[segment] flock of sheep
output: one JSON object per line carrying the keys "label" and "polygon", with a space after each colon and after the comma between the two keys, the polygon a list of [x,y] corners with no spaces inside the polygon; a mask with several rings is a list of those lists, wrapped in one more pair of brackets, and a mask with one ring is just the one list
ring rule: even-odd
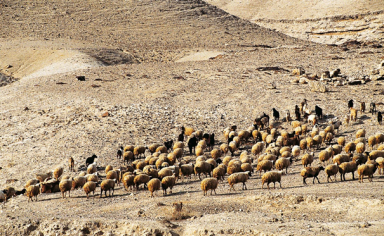
{"label": "flock of sheep", "polygon": [[[171,140],[161,144],[153,144],[147,147],[128,145],[117,150],[117,157],[124,165],[114,169],[110,164],[105,167],[105,176],[100,171],[95,160],[98,156],[94,155],[86,159],[86,171],[81,171],[75,178],[63,174],[65,168],[59,167],[47,173],[40,173],[26,183],[24,190],[16,191],[12,186],[0,191],[0,200],[4,202],[12,196],[24,194],[31,200],[37,200],[38,194],[60,192],[65,199],[67,191],[70,198],[70,190],[82,188],[87,196],[91,193],[95,194],[96,188],[100,187],[100,198],[109,191],[109,196],[113,196],[115,187],[122,183],[126,191],[137,190],[142,186],[148,190],[152,198],[155,191],[162,189],[163,195],[167,195],[167,189],[171,192],[177,181],[193,175],[201,180],[202,173],[206,177],[201,182],[201,188],[205,196],[209,190],[215,193],[220,181],[224,180],[226,176],[231,190],[235,190],[234,185],[242,182],[242,189],[247,189],[246,183],[254,171],[260,172],[262,186],[279,183],[281,189],[281,180],[283,175],[288,173],[288,169],[293,162],[300,159],[303,167],[300,173],[306,185],[306,178],[313,178],[313,185],[316,179],[320,183],[318,176],[320,171],[324,170],[328,182],[339,173],[341,182],[346,180],[345,175],[350,172],[353,179],[356,170],[359,177],[359,182],[363,182],[363,177],[368,176],[369,182],[378,168],[380,173],[384,168],[384,134],[380,133],[367,137],[364,128],[356,131],[356,140],[346,143],[345,137],[338,135],[342,122],[337,119],[324,120],[321,107],[315,106],[315,115],[308,107],[306,99],[295,108],[295,119],[291,118],[288,111],[284,118],[292,128],[291,132],[281,126],[280,113],[274,108],[271,119],[266,113],[255,119],[254,124],[247,129],[238,131],[236,126],[227,127],[223,133],[226,141],[219,146],[215,147],[215,136],[189,127],[182,127],[175,143]],[[348,105],[354,120],[358,114],[350,101]],[[74,172],[74,160],[71,156],[69,160],[69,171]],[[329,145],[315,157],[314,152],[327,144]],[[185,155],[185,146],[188,146],[190,154],[194,153],[196,157]],[[320,166],[310,166],[317,157],[320,162]],[[247,150],[248,144],[254,143],[251,149]],[[330,145],[335,140],[338,144]],[[347,121],[342,125],[349,125]],[[184,142],[185,137],[189,138]]]}

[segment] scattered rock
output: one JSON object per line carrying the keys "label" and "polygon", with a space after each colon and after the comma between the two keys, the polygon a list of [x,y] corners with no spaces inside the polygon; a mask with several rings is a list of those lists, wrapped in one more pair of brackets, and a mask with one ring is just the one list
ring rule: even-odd
{"label": "scattered rock", "polygon": [[106,117],[110,116],[109,112],[106,112],[101,115],[102,117]]}
{"label": "scattered rock", "polygon": [[296,75],[299,76],[304,74],[305,72],[306,71],[302,68],[297,68],[292,71],[292,75]]}

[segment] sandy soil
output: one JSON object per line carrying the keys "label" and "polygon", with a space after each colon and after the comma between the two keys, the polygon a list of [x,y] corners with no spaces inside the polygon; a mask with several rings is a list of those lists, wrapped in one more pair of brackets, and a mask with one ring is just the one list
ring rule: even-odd
{"label": "sandy soil", "polygon": [[[19,190],[37,173],[49,171],[58,166],[65,167],[65,175],[76,176],[85,169],[85,159],[94,153],[98,156],[99,174],[105,179],[104,167],[109,164],[116,168],[124,165],[115,158],[119,145],[148,145],[170,139],[176,140],[179,128],[183,125],[216,134],[217,146],[226,141],[221,133],[225,127],[236,123],[240,131],[252,125],[254,118],[264,112],[270,114],[272,106],[280,111],[281,117],[288,108],[292,115],[294,107],[305,97],[313,111],[316,104],[323,108],[326,118],[319,121],[323,129],[331,117],[344,117],[348,114],[347,101],[353,98],[358,109],[357,101],[374,102],[382,112],[383,81],[372,81],[362,85],[334,87],[329,83],[330,92],[322,93],[310,92],[309,84],[293,84],[292,70],[301,66],[308,73],[317,73],[338,68],[346,78],[367,76],[384,58],[382,49],[366,45],[325,46],[299,40],[248,23],[198,1],[171,2],[168,6],[164,1],[154,7],[151,1],[129,2],[131,13],[139,16],[131,21],[144,21],[143,27],[131,30],[130,34],[136,37],[132,42],[121,36],[125,31],[122,21],[128,8],[114,1],[105,5],[94,3],[92,8],[72,2],[68,5],[44,8],[40,3],[27,6],[35,13],[41,13],[39,17],[21,10],[23,5],[17,1],[6,1],[5,13],[15,31],[1,31],[3,37],[0,52],[39,45],[39,51],[50,50],[55,51],[54,59],[62,49],[72,58],[72,51],[79,52],[86,60],[103,67],[94,67],[45,76],[25,77],[0,88],[0,190],[10,185]],[[372,182],[360,183],[347,174],[347,181],[328,183],[324,171],[319,174],[320,184],[307,180],[308,185],[302,185],[300,157],[282,178],[282,188],[262,189],[259,174],[255,172],[247,183],[248,190],[241,190],[241,184],[235,185],[236,192],[230,192],[226,180],[218,185],[217,195],[204,197],[197,177],[187,180],[178,181],[171,194],[163,196],[159,190],[151,200],[148,190],[127,191],[121,186],[117,186],[114,197],[100,198],[98,187],[94,198],[87,199],[81,190],[72,191],[70,198],[62,199],[60,193],[38,195],[38,202],[27,203],[27,196],[18,196],[10,199],[0,210],[0,234],[5,235],[231,235],[381,235],[384,224],[382,214],[384,206],[383,177],[376,172]],[[59,24],[47,24],[48,31],[36,34],[37,25],[30,24],[31,29],[16,27],[17,21],[11,21],[10,9],[20,11],[19,20],[28,20],[22,14],[31,14],[31,22],[35,19],[43,20],[49,18],[41,12],[70,12],[73,18],[72,32]],[[375,115],[366,112],[358,115],[358,120],[347,126],[343,125],[336,137],[345,136],[348,142],[355,140],[355,131],[360,128],[366,129],[367,137],[383,130],[377,123]],[[90,21],[89,15],[111,17],[112,8],[115,13],[116,30],[114,36],[104,32],[81,41],[81,29],[87,25],[92,29],[102,23]],[[212,60],[175,62],[195,52],[225,52]],[[45,34],[56,31],[73,38],[44,40]],[[180,215],[172,216],[172,202],[183,202],[184,207]],[[19,65],[15,57],[1,58],[1,65]],[[243,150],[250,150],[254,143],[250,140],[234,154],[237,158]],[[176,31],[175,21],[187,27],[188,36]],[[68,170],[67,161],[70,156],[75,159],[75,173]],[[53,60],[44,62],[43,57],[34,63],[48,67]],[[293,130],[289,123],[280,122],[279,129]],[[318,153],[327,146],[323,145],[315,154],[314,166],[319,164]],[[183,160],[195,160],[185,149]],[[87,81],[77,81],[77,75],[85,75]],[[155,33],[165,41],[156,41],[151,36]],[[153,21],[163,19],[161,30]],[[270,89],[272,81],[276,84],[276,89]],[[35,70],[30,70],[29,75],[39,70],[37,65]],[[105,21],[106,29],[113,23]],[[79,6],[83,14],[74,11]],[[13,42],[13,36],[21,39]],[[110,114],[106,117],[101,116],[106,112]],[[33,40],[25,35],[33,35]],[[100,42],[108,38],[108,43]]]}

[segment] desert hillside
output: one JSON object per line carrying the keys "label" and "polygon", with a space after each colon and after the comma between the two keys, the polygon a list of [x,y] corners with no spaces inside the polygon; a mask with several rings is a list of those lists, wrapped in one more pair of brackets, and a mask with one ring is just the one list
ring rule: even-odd
{"label": "desert hillside", "polygon": [[[38,194],[37,201],[28,202],[28,197],[22,194],[9,198],[0,208],[0,235],[350,235],[381,235],[384,225],[382,214],[384,207],[383,176],[376,170],[371,183],[365,175],[364,183],[359,183],[357,171],[346,174],[346,181],[340,181],[340,173],[328,183],[325,170],[318,174],[319,183],[310,177],[304,185],[301,175],[303,155],[315,152],[312,167],[328,165],[332,160],[322,164],[319,154],[331,145],[337,145],[341,136],[348,142],[355,142],[357,129],[366,130],[365,138],[356,141],[365,143],[364,152],[381,147],[381,141],[373,147],[368,144],[368,138],[384,131],[383,126],[378,124],[377,115],[369,112],[370,103],[375,103],[378,111],[383,111],[384,54],[379,40],[372,44],[352,42],[341,45],[323,45],[290,36],[251,22],[249,17],[231,14],[224,3],[216,6],[198,0],[168,1],[5,1],[0,3],[0,189],[11,187],[21,191],[28,180],[59,167],[64,167],[63,176],[76,177],[87,171],[86,159],[95,153],[99,181],[95,192],[88,200],[83,189],[73,190],[64,199],[60,192]],[[198,175],[178,179],[171,192],[156,191],[151,199],[148,189],[126,189],[123,184],[116,185],[112,197],[100,196],[100,183],[107,178],[105,168],[109,165],[116,169],[133,168],[132,160],[127,163],[116,157],[119,146],[162,144],[170,139],[176,142],[182,126],[215,135],[215,149],[228,142],[222,132],[228,127],[236,124],[237,132],[248,129],[263,112],[271,116],[270,124],[280,133],[294,131],[291,122],[295,117],[294,108],[306,98],[310,113],[315,114],[315,105],[323,108],[323,118],[318,120],[319,131],[324,131],[333,119],[342,121],[340,128],[332,132],[332,139],[299,153],[281,179],[281,189],[279,183],[262,186],[261,174],[256,171],[260,155],[251,153],[254,144],[263,140],[259,137],[242,140],[232,158],[237,160],[246,150],[249,163],[254,171],[246,182],[247,190],[242,190],[242,183],[234,184],[235,191],[230,191],[227,173],[216,189],[216,194],[203,196]],[[185,137],[181,158],[174,163],[167,156],[174,151],[167,149],[165,165],[197,164],[195,153],[190,155]],[[354,108],[359,109],[356,121],[344,122],[349,113],[347,102],[354,99]],[[314,125],[301,118],[301,125],[307,125],[309,132],[300,134],[299,139],[310,137]],[[157,155],[146,148],[142,164]],[[211,159],[210,149],[202,149],[203,155],[199,159]],[[173,203],[184,203],[181,212],[174,213]],[[273,120],[272,107],[280,111],[280,120]],[[69,170],[68,160],[71,156],[74,160],[74,171]],[[360,112],[360,102],[366,102],[366,111]],[[292,120],[287,123],[285,116],[288,109]],[[228,152],[218,157],[221,161],[232,153]],[[365,158],[363,154],[353,152],[354,157]],[[334,76],[328,78],[326,71],[331,71]],[[276,136],[272,145],[279,146]]]}
{"label": "desert hillside", "polygon": [[262,26],[273,29],[291,36],[320,43],[331,44],[341,44],[349,41],[370,42],[383,42],[384,2],[380,0],[374,0],[370,1],[362,0],[343,0],[339,1],[319,0],[311,1],[295,0],[291,1],[277,0],[269,0],[265,1],[261,0],[236,0],[232,1],[224,0],[207,0],[207,2],[216,6],[232,14],[255,23]]}

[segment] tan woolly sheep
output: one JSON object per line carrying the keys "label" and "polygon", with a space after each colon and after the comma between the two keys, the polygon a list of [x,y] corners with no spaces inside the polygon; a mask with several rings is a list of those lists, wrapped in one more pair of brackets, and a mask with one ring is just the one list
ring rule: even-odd
{"label": "tan woolly sheep", "polygon": [[303,152],[304,153],[307,148],[307,143],[306,139],[302,139],[301,141],[300,139],[300,145],[299,143],[300,148]]}
{"label": "tan woolly sheep", "polygon": [[254,145],[253,145],[251,150],[252,154],[253,154],[257,157],[263,150],[264,148],[264,144],[263,142],[259,142],[257,143]]}
{"label": "tan woolly sheep", "polygon": [[35,184],[37,185],[31,185],[26,188],[26,195],[28,198],[28,203],[30,200],[33,201],[33,197],[35,197],[35,201],[37,201],[37,195],[40,194],[40,184]]}
{"label": "tan woolly sheep", "polygon": [[95,161],[94,163],[89,165],[87,168],[87,174],[92,174],[97,172],[97,165]]}
{"label": "tan woolly sheep", "polygon": [[214,191],[216,195],[216,193],[215,189],[217,188],[218,184],[218,180],[215,178],[205,178],[205,179],[201,181],[201,188],[203,191],[205,197],[207,195],[207,190],[211,190],[211,194],[212,196],[212,191]]}
{"label": "tan woolly sheep", "polygon": [[363,153],[365,150],[365,144],[360,142],[360,144],[359,142],[356,146],[356,152],[359,153]]}
{"label": "tan woolly sheep", "polygon": [[31,179],[27,181],[25,186],[23,187],[27,188],[31,185],[35,185],[39,183],[40,181],[37,179]]}
{"label": "tan woolly sheep", "polygon": [[356,133],[356,138],[365,137],[366,133],[365,129],[359,129]]}
{"label": "tan woolly sheep", "polygon": [[177,142],[176,141],[173,147],[173,150],[175,150],[179,148],[183,149],[184,147],[184,143],[180,141]]}
{"label": "tan woolly sheep", "polygon": [[72,186],[72,180],[64,179],[66,180],[61,180],[59,186],[60,190],[62,194],[62,198],[65,198],[66,196],[66,192],[69,192],[69,196],[70,198],[70,193]]}
{"label": "tan woolly sheep", "polygon": [[378,165],[378,169],[380,170],[378,170],[379,174],[382,174],[380,175],[384,174],[384,159],[383,157],[379,157],[374,161],[376,161]]}
{"label": "tan woolly sheep", "polygon": [[320,146],[321,148],[322,140],[323,140],[321,136],[319,135],[317,135],[313,137],[314,145],[317,145],[317,149],[319,149]]}
{"label": "tan woolly sheep", "polygon": [[163,145],[156,143],[155,144],[151,144],[148,148],[151,153],[152,153],[156,152],[157,148]]}
{"label": "tan woolly sheep", "polygon": [[128,152],[124,152],[123,155],[123,160],[125,164],[125,160],[128,164],[129,161],[133,161],[134,159],[134,155],[132,151],[126,151]]}
{"label": "tan woolly sheep", "polygon": [[228,182],[230,186],[230,192],[232,188],[235,192],[234,185],[234,184],[239,183],[243,183],[243,185],[242,190],[247,189],[246,186],[245,182],[248,180],[251,175],[251,173],[247,171],[248,172],[239,172],[231,174],[228,178]]}
{"label": "tan woolly sheep", "polygon": [[[106,192],[109,191],[109,195],[110,197],[113,196],[114,192],[115,184],[115,180],[113,179],[106,179],[102,181],[100,185],[101,190],[100,197],[101,199],[103,190],[105,194],[105,197],[107,197]],[[112,196],[111,193],[111,189],[112,191]]]}
{"label": "tan woolly sheep", "polygon": [[314,140],[312,139],[314,138],[308,137],[306,139],[307,144],[307,148],[308,150],[312,150],[315,144]]}
{"label": "tan woolly sheep", "polygon": [[344,147],[345,145],[345,137],[339,137],[337,140],[338,144]]}
{"label": "tan woolly sheep", "polygon": [[294,129],[301,126],[301,122],[297,121],[292,121],[291,123],[293,129],[294,127]]}
{"label": "tan woolly sheep", "polygon": [[227,167],[223,164],[220,165],[213,170],[213,177],[219,180],[224,180],[224,175],[225,177]]}
{"label": "tan woolly sheep", "polygon": [[238,149],[237,144],[235,141],[233,141],[229,143],[228,148],[229,146],[229,151],[230,151],[232,156],[233,156],[235,151]]}
{"label": "tan woolly sheep", "polygon": [[204,155],[204,149],[203,149],[200,147],[196,147],[195,153],[197,157],[200,156]]}
{"label": "tan woolly sheep", "polygon": [[273,165],[273,161],[269,160],[263,160],[261,161],[257,164],[256,171],[260,171],[260,176],[261,178],[261,173],[264,169],[264,172],[270,171],[272,169]]}
{"label": "tan woolly sheep", "polygon": [[337,163],[339,166],[341,163],[348,162],[351,160],[352,154],[340,154],[336,155],[333,159],[333,163]]}
{"label": "tan woolly sheep", "polygon": [[83,176],[77,176],[76,178],[75,176],[72,182],[72,190],[79,189],[77,188],[82,188],[85,184],[86,182],[87,184],[87,177]]}
{"label": "tan woolly sheep", "polygon": [[312,152],[313,153],[308,153],[303,156],[302,159],[302,164],[305,168],[306,167],[309,165],[310,167],[314,159],[314,153]]}
{"label": "tan woolly sheep", "polygon": [[311,177],[313,177],[313,183],[314,185],[315,177],[318,181],[319,184],[320,182],[317,176],[321,170],[324,170],[324,167],[320,166],[318,167],[306,167],[303,169],[302,169],[300,173],[303,178],[303,184],[307,185],[306,184],[306,178]]}
{"label": "tan woolly sheep", "polygon": [[200,181],[201,179],[200,174],[202,173],[206,175],[207,176],[208,174],[211,178],[211,171],[214,169],[212,165],[207,162],[203,161],[199,162],[197,162],[194,168],[195,174],[196,175],[198,175]]}
{"label": "tan woolly sheep", "polygon": [[278,159],[277,158],[275,165],[276,169],[280,171],[286,169],[286,174],[287,172],[288,167],[292,164],[292,158],[286,158],[282,157]]}
{"label": "tan woolly sheep", "polygon": [[164,153],[168,153],[168,150],[166,146],[159,146],[156,150],[156,152]]}
{"label": "tan woolly sheep", "polygon": [[125,190],[128,191],[128,189],[133,189],[131,188],[135,185],[134,182],[135,175],[131,174],[129,175],[127,175],[123,176],[122,181],[124,185]]}
{"label": "tan woolly sheep", "polygon": [[372,148],[371,149],[372,151],[374,147],[377,143],[377,140],[375,136],[372,136],[368,137],[368,146]]}
{"label": "tan woolly sheep", "polygon": [[161,169],[158,173],[158,177],[161,181],[164,177],[168,176],[172,176],[173,175],[173,171],[169,168],[168,167]]}
{"label": "tan woolly sheep", "polygon": [[152,179],[147,183],[148,189],[149,190],[151,194],[150,197],[154,197],[153,193],[158,190],[160,190],[161,183],[159,179],[155,178],[153,179]]}
{"label": "tan woolly sheep", "polygon": [[384,157],[384,150],[373,150],[375,151],[371,151],[369,154],[369,160],[375,160],[379,157]]}
{"label": "tan woolly sheep", "polygon": [[133,153],[135,147],[132,145],[126,145],[128,146],[124,147],[124,152],[132,151],[131,152]]}
{"label": "tan woolly sheep", "polygon": [[139,157],[140,155],[144,155],[146,149],[145,146],[139,145],[140,146],[136,146],[133,151],[134,156]]}
{"label": "tan woolly sheep", "polygon": [[191,162],[190,164],[179,165],[179,174],[186,177],[190,177],[191,179],[191,175],[194,174],[194,166]]}
{"label": "tan woolly sheep", "polygon": [[231,160],[228,165],[227,169],[227,173],[230,175],[237,172],[241,172],[241,165],[242,163],[238,160]]}
{"label": "tan woolly sheep", "polygon": [[46,180],[44,179],[51,178],[53,174],[52,170],[51,172],[49,172],[45,174],[36,174],[36,180],[37,178],[40,182],[44,182]]}
{"label": "tan woolly sheep", "polygon": [[343,148],[341,145],[335,144],[337,145],[333,145],[332,147],[333,151],[333,155],[337,155],[341,153]]}
{"label": "tan woolly sheep", "polygon": [[355,109],[351,107],[350,110],[350,119],[351,121],[355,121],[356,122],[357,117],[358,113],[359,112]]}
{"label": "tan woolly sheep", "polygon": [[134,185],[135,185],[137,190],[139,190],[139,186],[142,184],[144,184],[144,188],[147,187],[147,183],[149,182],[150,178],[150,176],[145,174],[140,174],[136,176],[135,175],[134,181]]}
{"label": "tan woolly sheep", "polygon": [[384,142],[384,134],[380,133],[377,133],[376,135],[375,133],[376,143],[379,144]]}
{"label": "tan woolly sheep", "polygon": [[69,161],[69,169],[70,171],[74,171],[74,160],[71,156],[68,161]]}
{"label": "tan woolly sheep", "polygon": [[96,186],[97,183],[95,182],[89,181],[91,182],[86,182],[83,187],[84,192],[85,192],[88,200],[89,196],[89,193],[92,192],[93,192],[93,197],[95,192]]}
{"label": "tan woolly sheep", "polygon": [[172,195],[172,188],[174,187],[176,180],[174,176],[168,176],[162,179],[161,184],[163,191],[163,195],[167,195],[167,189],[170,188],[170,192]]}
{"label": "tan woolly sheep", "polygon": [[333,139],[333,134],[329,132],[330,133],[327,133],[325,138],[325,142],[328,142],[329,145],[332,141]]}
{"label": "tan woolly sheep", "polygon": [[378,164],[377,163],[375,164],[364,164],[358,167],[357,172],[359,176],[359,182],[363,183],[363,180],[364,176],[368,176],[369,183],[370,182],[372,182],[373,176],[377,168]]}
{"label": "tan woolly sheep", "polygon": [[238,134],[239,139],[240,137],[240,141],[244,141],[247,142],[250,136],[250,133],[248,131],[244,130],[240,131]]}
{"label": "tan woolly sheep", "polygon": [[348,173],[352,173],[353,181],[354,179],[354,171],[356,171],[359,163],[361,163],[357,160],[355,161],[345,162],[340,164],[339,166],[339,170],[340,176],[341,181],[345,180],[345,174]]}
{"label": "tan woolly sheep", "polygon": [[348,153],[353,153],[356,149],[356,144],[352,142],[350,142],[346,144],[345,147],[345,152]]}
{"label": "tan woolly sheep", "polygon": [[190,127],[185,127],[184,130],[184,135],[189,136],[196,131],[192,128]]}
{"label": "tan woolly sheep", "polygon": [[268,190],[269,188],[269,184],[273,182],[274,184],[274,190],[275,188],[275,183],[278,182],[280,186],[280,188],[282,188],[281,183],[281,177],[283,173],[283,171],[271,171],[264,174],[263,173],[262,180],[262,187],[263,189],[264,183],[267,183]]}
{"label": "tan woolly sheep", "polygon": [[221,157],[222,153],[220,149],[216,149],[216,148],[212,150],[211,153],[211,157],[216,160],[217,159]]}
{"label": "tan woolly sheep", "polygon": [[336,162],[335,164],[331,164],[327,166],[326,165],[325,172],[327,176],[327,181],[328,183],[330,179],[332,182],[331,176],[334,176],[336,182],[336,176],[339,170],[338,165]]}
{"label": "tan woolly sheep", "polygon": [[327,150],[324,150],[320,152],[319,155],[319,161],[323,163],[322,164],[330,160],[331,156],[331,152],[330,154]]}
{"label": "tan woolly sheep", "polygon": [[220,145],[220,149],[223,153],[224,154],[228,153],[229,149],[229,148],[228,144],[224,143]]}

